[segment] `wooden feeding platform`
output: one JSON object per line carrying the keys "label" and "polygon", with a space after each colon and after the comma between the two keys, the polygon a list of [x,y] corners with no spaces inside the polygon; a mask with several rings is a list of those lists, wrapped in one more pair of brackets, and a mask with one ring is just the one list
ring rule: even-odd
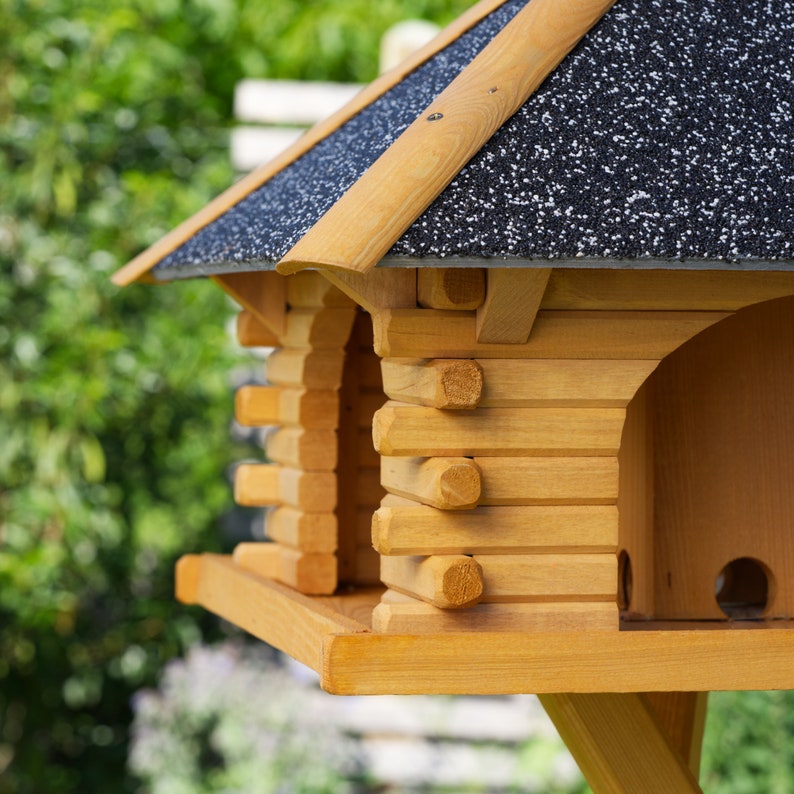
{"label": "wooden feeding platform", "polygon": [[383,588],[365,588],[329,596],[306,596],[274,580],[242,569],[227,555],[202,554],[183,557],[178,566],[178,597],[187,603],[198,604],[282,650],[318,672],[323,688],[334,694],[506,694],[572,692],[663,692],[794,688],[792,661],[794,633],[777,622],[763,621],[726,626],[713,622],[646,621],[623,623],[618,631],[589,630],[491,631],[451,631],[421,634],[373,632],[370,615],[380,604]]}
{"label": "wooden feeding platform", "polygon": [[203,606],[316,669],[325,688],[334,693],[538,693],[595,791],[695,791],[706,692],[716,689],[794,689],[794,409],[794,174],[786,154],[794,145],[790,96],[794,9],[754,1],[735,7],[712,0],[660,10],[658,0],[486,0],[273,161],[252,173],[118,273],[116,283],[209,276],[240,304],[240,344],[269,347],[265,386],[241,388],[235,415],[241,424],[269,428],[262,462],[238,466],[234,484],[237,503],[266,509],[267,542],[240,544],[231,556],[188,555],[178,563],[177,596]]}

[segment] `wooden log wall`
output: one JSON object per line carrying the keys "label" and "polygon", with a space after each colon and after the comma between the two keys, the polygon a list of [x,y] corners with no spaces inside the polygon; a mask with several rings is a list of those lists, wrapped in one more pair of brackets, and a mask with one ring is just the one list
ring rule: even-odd
{"label": "wooden log wall", "polygon": [[[518,359],[422,359],[415,355],[408,358],[388,357],[383,361],[384,387],[391,400],[374,415],[373,439],[382,457],[382,483],[389,492],[373,519],[373,543],[382,555],[382,579],[389,589],[373,613],[373,627],[381,631],[617,629],[617,457],[628,395],[620,406],[614,394],[604,407],[590,394],[579,406],[574,395],[554,395],[550,369],[540,398],[527,394],[527,381],[537,381]],[[498,396],[512,380],[524,386],[510,391],[506,399]],[[635,369],[647,375],[648,367],[641,361]],[[450,401],[449,394],[467,394],[467,398]]]}
{"label": "wooden log wall", "polygon": [[341,581],[365,585],[378,580],[378,560],[369,540],[370,516],[381,500],[377,458],[370,442],[371,416],[383,402],[378,361],[373,352],[371,323],[352,301],[316,273],[306,272],[286,279],[286,310],[282,332],[274,334],[246,310],[238,318],[238,340],[245,345],[267,345],[275,348],[266,361],[267,386],[243,386],[236,395],[235,418],[245,426],[268,426],[265,447],[267,463],[245,463],[236,468],[235,500],[242,505],[268,507],[264,531],[271,543],[243,543],[236,548],[234,558],[238,566],[283,582],[306,594],[331,594]]}
{"label": "wooden log wall", "polygon": [[[384,389],[390,401],[375,415],[372,438],[382,457],[381,481],[389,493],[372,520],[373,543],[382,556],[382,579],[389,589],[372,615],[374,629],[389,632],[505,630],[617,629],[619,596],[625,600],[626,580],[619,588],[618,551],[627,546],[642,559],[641,543],[653,543],[653,482],[648,480],[648,463],[653,454],[645,418],[648,408],[638,391],[663,358],[695,335],[748,304],[791,293],[794,283],[791,274],[695,273],[548,270],[504,272],[436,269],[418,274],[418,308],[386,308],[374,315],[375,349],[382,358]],[[461,555],[475,563],[462,574]],[[480,596],[473,582],[481,576]]]}
{"label": "wooden log wall", "polygon": [[[663,358],[697,334],[747,305],[794,292],[793,274],[687,273],[612,271],[491,271],[436,268],[409,272],[386,267],[375,284],[340,282],[339,286],[371,312],[372,319],[322,275],[306,272],[285,279],[286,311],[274,333],[243,311],[237,328],[241,342],[276,346],[267,363],[268,387],[243,387],[237,396],[237,417],[244,424],[275,426],[265,442],[269,464],[243,464],[237,472],[236,495],[241,504],[271,506],[266,530],[272,544],[243,544],[237,549],[236,562],[311,594],[331,593],[339,584],[385,583],[388,589],[373,615],[374,629],[391,632],[497,630],[616,629],[620,608],[651,616],[658,571],[654,571],[654,441],[649,419],[654,409],[643,386]],[[396,299],[389,284],[408,284],[415,274],[414,298]]]}

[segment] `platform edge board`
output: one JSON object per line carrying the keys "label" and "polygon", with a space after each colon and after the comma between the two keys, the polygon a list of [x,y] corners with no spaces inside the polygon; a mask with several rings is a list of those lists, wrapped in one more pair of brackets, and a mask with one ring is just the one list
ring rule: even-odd
{"label": "platform edge board", "polygon": [[653,630],[612,633],[597,631],[519,634],[515,633],[470,633],[413,635],[367,634],[325,637],[321,686],[328,692],[339,695],[387,694],[533,694],[560,693],[746,690],[794,689],[794,631],[789,629],[739,630]]}
{"label": "platform edge board", "polygon": [[[321,669],[321,638],[328,634],[369,631],[369,627],[342,611],[341,598],[333,596],[315,597],[306,596],[287,586],[245,570],[236,565],[229,555],[201,554],[182,557],[177,568],[177,594],[183,602],[197,604],[293,657],[319,673]],[[379,596],[367,594],[374,606]],[[357,596],[349,596],[346,600],[353,602],[360,600]],[[182,580],[187,580],[184,588]]]}
{"label": "platform edge board", "polygon": [[643,692],[794,689],[794,628],[776,628],[776,622],[743,626],[708,624],[701,628],[657,627],[648,622],[619,631],[533,632],[469,632],[411,635],[374,633],[366,622],[383,589],[372,588],[331,596],[305,596],[286,586],[240,569],[227,555],[203,554],[183,557],[177,568],[177,595],[182,602],[198,604],[308,665],[320,674],[322,687],[332,694],[538,694],[562,692]]}

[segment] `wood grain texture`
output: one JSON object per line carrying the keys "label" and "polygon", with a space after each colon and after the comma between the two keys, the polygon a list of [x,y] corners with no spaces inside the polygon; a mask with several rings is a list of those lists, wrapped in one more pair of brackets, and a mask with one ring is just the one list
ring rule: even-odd
{"label": "wood grain texture", "polygon": [[794,273],[767,271],[691,271],[656,269],[652,270],[555,268],[551,275],[541,305],[544,310],[582,310],[733,311],[755,303],[794,294]]}
{"label": "wood grain texture", "polygon": [[432,408],[389,402],[373,416],[373,443],[381,455],[470,456],[583,456],[616,455],[620,446],[625,410],[616,408],[483,408],[470,411],[446,411]]}
{"label": "wood grain texture", "polygon": [[603,693],[599,694],[546,694],[540,696],[541,702],[580,768],[595,794],[664,794],[702,791],[687,765],[673,746],[645,700],[638,694]]}
{"label": "wood grain texture", "polygon": [[707,711],[708,692],[651,692],[643,694],[644,699],[654,714],[676,750],[687,764],[694,778],[699,778],[701,756]]}
{"label": "wood grain texture", "polygon": [[279,344],[278,335],[262,323],[250,312],[246,310],[243,310],[238,313],[236,323],[236,335],[238,343],[242,346],[247,347],[275,347]]}
{"label": "wood grain texture", "polygon": [[268,538],[281,544],[313,553],[333,553],[337,548],[337,521],[335,513],[307,513],[296,508],[281,506],[268,511],[265,521],[265,533]]}
{"label": "wood grain texture", "polygon": [[[481,471],[482,493],[479,504],[488,505],[546,505],[577,504],[600,505],[615,504],[618,494],[618,472],[617,459],[610,457],[586,458],[582,457],[522,458],[496,457],[476,457],[474,461]],[[388,460],[402,460],[399,458],[388,458]]]}
{"label": "wood grain texture", "polygon": [[485,300],[485,270],[478,268],[450,268],[432,267],[417,269],[417,301],[419,305],[426,308],[448,310],[476,310]]}
{"label": "wood grain texture", "polygon": [[529,631],[533,632],[598,631],[617,631],[618,615],[616,605],[606,602],[562,603],[539,602],[535,603],[480,603],[463,610],[442,609],[394,591],[387,591],[372,613],[373,631],[400,634],[469,632]]}
{"label": "wood grain texture", "polygon": [[416,68],[444,48],[502,4],[505,0],[481,0],[442,31],[434,39],[366,87],[349,104],[316,125],[282,153],[238,181],[206,206],[136,257],[113,275],[113,282],[121,287],[142,278],[161,260],[198,232],[299,157],[395,85]]}
{"label": "wood grain texture", "polygon": [[321,668],[321,638],[327,634],[368,631],[368,626],[347,616],[335,599],[322,599],[305,596],[286,586],[240,569],[228,556],[204,554],[187,556],[188,564],[181,563],[177,571],[177,590],[181,587],[180,578],[188,575],[197,581],[194,603],[202,606],[260,639],[264,640],[319,672]]}
{"label": "wood grain texture", "polygon": [[304,349],[277,349],[266,359],[266,375],[269,382],[277,385],[314,390],[338,390],[341,384],[344,361],[344,352],[342,348],[329,350]]}
{"label": "wood grain texture", "polygon": [[286,302],[292,308],[354,308],[354,301],[331,283],[319,273],[315,271],[303,271],[286,279]]}
{"label": "wood grain texture", "polygon": [[260,577],[279,580],[280,554],[283,549],[276,543],[264,542],[238,543],[232,555],[232,560],[239,568],[256,574]]}
{"label": "wood grain texture", "polygon": [[[324,637],[323,688],[335,694],[510,694],[576,692],[698,691],[794,688],[794,669],[790,663],[794,650],[794,631],[783,629],[716,630],[710,628],[686,630],[516,632],[478,632],[450,634],[370,634]],[[405,660],[421,660],[421,669]]]}
{"label": "wood grain texture", "polygon": [[483,602],[560,601],[608,601],[615,604],[617,583],[617,567],[615,554],[589,554],[568,553],[564,554],[488,555],[475,555],[473,559],[481,565],[484,581]]}
{"label": "wood grain texture", "polygon": [[750,617],[794,618],[794,535],[791,531],[791,519],[794,514],[794,446],[794,412],[791,407],[794,382],[794,298],[785,298],[746,308],[695,339],[661,363],[653,378],[654,474],[654,614],[658,617],[689,619],[726,619],[714,595],[721,570],[735,559],[750,558],[768,576],[766,606],[761,598],[753,608],[754,594],[729,598],[739,610],[746,599]]}
{"label": "wood grain texture", "polygon": [[394,243],[493,134],[518,109],[580,39],[611,5],[612,0],[533,0],[512,19],[389,148],[276,265],[279,272],[290,273],[313,265],[366,273],[380,261]]}
{"label": "wood grain texture", "polygon": [[238,543],[233,554],[233,561],[239,568],[256,574],[261,577],[275,579],[307,595],[326,595],[334,592],[337,585],[337,562],[334,554],[310,553],[301,550],[283,547],[276,543],[254,543]]}
{"label": "wood grain texture", "polygon": [[422,600],[436,607],[444,609],[456,609],[467,608],[479,602],[484,593],[483,572],[477,561],[466,555],[445,555],[425,557],[382,557],[380,563],[380,576],[383,583],[394,590]]}
{"label": "wood grain texture", "polygon": [[645,383],[628,406],[621,448],[618,455],[619,475],[618,511],[619,515],[619,603],[623,611],[651,617],[654,613],[654,468],[652,412],[652,389]]}
{"label": "wood grain texture", "polygon": [[726,317],[726,312],[539,312],[531,337],[525,345],[479,343],[476,339],[475,318],[474,313],[423,309],[410,310],[385,310],[373,318],[376,352],[382,357],[433,358],[459,358],[638,359],[660,359],[704,329]]}
{"label": "wood grain texture", "polygon": [[477,505],[481,497],[481,479],[479,467],[470,459],[453,457],[435,458],[381,457],[381,482],[384,488],[391,493],[445,510],[469,509]]}
{"label": "wood grain texture", "polygon": [[335,471],[337,464],[338,445],[336,432],[332,430],[316,430],[297,427],[284,427],[267,434],[265,445],[266,456],[270,461],[289,467],[310,471]]}
{"label": "wood grain texture", "polygon": [[435,554],[510,554],[576,552],[581,553],[614,552],[617,544],[618,513],[616,507],[584,505],[479,507],[469,511],[449,512],[411,502],[396,505],[387,498],[384,503],[372,516],[372,544],[382,554],[426,555]]}
{"label": "wood grain texture", "polygon": [[529,337],[551,272],[550,268],[495,268],[487,270],[487,291],[485,300],[476,313],[476,339],[480,343],[525,344]]}
{"label": "wood grain texture", "polygon": [[[481,359],[477,362],[483,373],[483,390],[480,407],[625,407],[658,364],[658,359],[641,360],[510,359]],[[397,395],[394,399],[406,399]]]}
{"label": "wood grain texture", "polygon": [[285,280],[273,272],[256,271],[213,276],[211,277],[218,285],[258,321],[278,337],[282,335],[286,327]]}
{"label": "wood grain texture", "polygon": [[332,472],[306,472],[276,465],[262,464],[240,464],[235,471],[234,492],[235,500],[239,505],[261,507],[285,504],[301,509],[306,512],[317,512],[324,513],[333,511],[336,506],[336,479]]}
{"label": "wood grain texture", "polygon": [[446,410],[463,410],[475,408],[479,405],[483,388],[482,367],[474,361],[454,359],[384,359],[381,364],[384,391],[391,399]]}
{"label": "wood grain texture", "polygon": [[384,396],[380,388],[380,364],[372,349],[372,327],[370,318],[364,311],[358,310],[352,334],[345,350],[345,359],[340,398],[340,425],[338,431],[339,454],[336,473],[337,487],[337,512],[339,531],[338,552],[340,581],[348,586],[378,582],[379,565],[376,553],[371,548],[367,531],[372,512],[376,509],[385,492],[380,483],[380,458],[371,445],[371,422],[374,411],[383,404]]}
{"label": "wood grain texture", "polygon": [[338,392],[331,390],[301,389],[272,386],[260,386],[248,385],[238,389],[235,395],[235,418],[242,426],[259,426],[293,424],[311,430],[334,430],[338,423],[339,399]]}
{"label": "wood grain texture", "polygon": [[321,309],[292,309],[286,315],[286,327],[279,340],[282,346],[288,348],[297,348],[306,347],[319,350],[343,348],[348,340],[356,314],[355,308],[323,308]]}
{"label": "wood grain texture", "polygon": [[411,308],[417,305],[417,272],[415,268],[386,268],[374,270],[366,274],[340,271],[320,271],[324,277],[357,304],[371,314],[387,308]]}
{"label": "wood grain texture", "polygon": [[[201,555],[178,567],[177,591],[191,594],[193,587],[181,578],[196,583],[195,602],[317,669],[324,689],[337,694],[516,694],[552,692],[623,692],[794,689],[794,631],[784,628],[755,628],[720,630],[707,623],[705,628],[669,629],[648,622],[636,631],[484,632],[457,632],[452,642],[446,634],[376,634],[367,632],[367,616],[380,599],[379,591],[366,591],[331,597],[308,597],[238,569],[227,557]],[[421,676],[414,664],[406,664],[406,659],[421,660]],[[322,645],[322,662],[318,658],[318,647]]]}

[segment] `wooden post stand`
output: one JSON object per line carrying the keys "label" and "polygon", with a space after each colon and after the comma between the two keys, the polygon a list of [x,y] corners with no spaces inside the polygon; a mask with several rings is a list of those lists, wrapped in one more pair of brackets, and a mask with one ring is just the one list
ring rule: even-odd
{"label": "wooden post stand", "polygon": [[675,794],[701,791],[696,779],[699,766],[700,747],[705,709],[706,693],[655,693],[651,695],[636,693],[602,693],[598,694],[549,694],[539,696],[543,705],[592,788],[595,794]]}

